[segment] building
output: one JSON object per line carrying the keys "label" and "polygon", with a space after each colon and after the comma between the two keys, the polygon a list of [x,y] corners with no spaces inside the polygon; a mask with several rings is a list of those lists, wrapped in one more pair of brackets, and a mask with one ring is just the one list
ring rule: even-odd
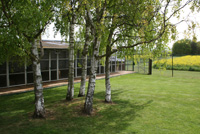
{"label": "building", "polygon": [[[60,41],[42,41],[44,50],[44,55],[42,59],[41,60],[41,64],[42,78],[44,82],[56,81],[58,80],[67,79],[68,77],[68,63],[69,65],[68,58],[68,44]],[[10,87],[17,86],[33,84],[33,77],[32,66],[27,63],[25,58],[25,61],[21,66],[18,62],[10,62],[8,61],[0,66],[0,88]],[[111,59],[111,72],[115,72],[125,70],[125,60],[117,58],[117,56],[112,56]],[[75,78],[81,76],[81,66],[82,62],[81,55],[82,54],[78,53],[75,59],[75,68],[74,72]],[[104,74],[105,72],[105,61],[101,60],[100,62],[99,60],[97,74]],[[89,75],[90,63],[90,58],[88,57],[87,71]]]}

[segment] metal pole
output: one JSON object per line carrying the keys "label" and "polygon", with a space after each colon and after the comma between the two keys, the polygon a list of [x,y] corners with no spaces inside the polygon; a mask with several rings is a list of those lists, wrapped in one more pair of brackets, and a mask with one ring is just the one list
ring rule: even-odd
{"label": "metal pole", "polygon": [[51,81],[51,51],[49,51],[49,81]]}
{"label": "metal pole", "polygon": [[6,65],[6,71],[7,83],[7,87],[11,86],[10,85],[9,72],[9,60],[7,58]]}
{"label": "metal pole", "polygon": [[75,64],[75,77],[77,77],[77,57],[76,55]]}
{"label": "metal pole", "polygon": [[149,73],[147,74],[151,75],[152,73],[152,59],[149,58]]}
{"label": "metal pole", "polygon": [[59,53],[57,51],[56,55],[57,53],[57,80],[59,80]]}
{"label": "metal pole", "polygon": [[25,85],[27,85],[27,60],[25,56],[24,68],[24,72],[25,80]]}
{"label": "metal pole", "polygon": [[117,55],[115,55],[115,73],[117,70],[117,61],[116,63],[117,59]]}

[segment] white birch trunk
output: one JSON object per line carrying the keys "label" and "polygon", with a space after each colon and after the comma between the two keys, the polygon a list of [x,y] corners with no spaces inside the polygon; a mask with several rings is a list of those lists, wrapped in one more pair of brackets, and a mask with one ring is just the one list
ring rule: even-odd
{"label": "white birch trunk", "polygon": [[84,106],[84,110],[86,114],[91,114],[93,109],[92,110],[93,104],[93,99],[95,87],[96,81],[96,73],[98,66],[98,60],[95,58],[99,55],[99,51],[100,41],[98,38],[96,38],[94,44],[93,52],[91,60],[91,67],[89,79],[88,88],[86,97]]}
{"label": "white birch trunk", "polygon": [[86,20],[86,29],[85,38],[85,42],[84,49],[82,54],[83,54],[82,64],[82,68],[81,83],[78,97],[86,96],[85,95],[85,86],[86,82],[87,70],[87,56],[88,52],[89,40],[89,32],[90,26],[88,22],[88,20]]}
{"label": "white birch trunk", "polygon": [[34,40],[31,42],[32,48],[32,56],[33,54],[32,61],[33,69],[34,85],[35,101],[35,111],[33,117],[36,118],[44,118],[45,116],[44,98],[43,95],[43,87],[42,80],[41,69],[39,59],[38,49],[36,40]]}
{"label": "white birch trunk", "polygon": [[105,102],[109,103],[112,102],[111,97],[111,91],[110,76],[110,56],[109,53],[106,57],[106,64],[105,68],[106,66],[105,79],[106,92],[105,95]]}
{"label": "white birch trunk", "polygon": [[85,96],[85,86],[86,82],[87,70],[87,55],[83,55],[82,64],[82,68],[81,83],[78,97],[82,97]]}
{"label": "white birch trunk", "polygon": [[[69,69],[68,82],[68,86],[66,100],[72,100],[74,96],[74,29],[75,17],[74,13],[72,13],[72,19],[70,23],[70,32],[69,37],[70,35],[69,44]],[[71,11],[73,12],[75,11]]]}

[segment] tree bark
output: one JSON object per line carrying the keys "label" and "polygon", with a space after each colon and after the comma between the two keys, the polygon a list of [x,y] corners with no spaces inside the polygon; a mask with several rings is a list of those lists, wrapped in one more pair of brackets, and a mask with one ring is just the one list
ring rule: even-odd
{"label": "tree bark", "polygon": [[85,39],[85,43],[82,55],[83,55],[82,64],[82,68],[81,83],[78,97],[86,96],[85,95],[85,87],[87,72],[87,56],[88,52],[89,40],[89,32],[90,26],[87,18],[86,21],[86,28]]}
{"label": "tree bark", "polygon": [[91,60],[91,67],[89,79],[88,88],[86,97],[85,101],[84,108],[85,113],[91,115],[92,113],[93,107],[92,109],[93,105],[93,97],[95,88],[96,80],[96,73],[98,66],[98,60],[96,58],[99,54],[99,50],[100,42],[99,37],[98,39],[96,35],[94,43],[93,46],[94,44],[93,52]]}
{"label": "tree bark", "polygon": [[72,20],[70,22],[70,32],[69,37],[70,35],[69,44],[69,67],[68,82],[68,86],[66,100],[72,100],[74,96],[74,31],[75,17],[74,12],[72,9],[73,14],[72,12]]}
{"label": "tree bark", "polygon": [[106,69],[105,76],[105,83],[106,89],[105,98],[105,102],[110,103],[112,102],[111,97],[111,91],[110,76],[110,57],[111,47],[107,45],[106,52],[107,56],[106,54],[106,63],[105,68],[106,66],[105,71]]}
{"label": "tree bark", "polygon": [[33,70],[34,84],[35,101],[35,111],[33,117],[36,118],[45,118],[45,109],[44,105],[43,88],[42,79],[40,63],[39,58],[38,49],[36,40],[33,40],[31,43],[32,47],[31,51],[33,56],[32,59]]}

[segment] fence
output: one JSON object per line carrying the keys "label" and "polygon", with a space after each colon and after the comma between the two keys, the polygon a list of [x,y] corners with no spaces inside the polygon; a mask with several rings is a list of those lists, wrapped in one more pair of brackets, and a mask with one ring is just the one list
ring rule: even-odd
{"label": "fence", "polygon": [[150,67],[152,66],[151,62],[153,61],[149,62],[149,59],[141,59],[143,58],[139,59],[135,62],[134,60],[126,60],[126,69],[125,67],[126,71],[134,71],[138,73],[145,74],[151,74],[151,69]]}

